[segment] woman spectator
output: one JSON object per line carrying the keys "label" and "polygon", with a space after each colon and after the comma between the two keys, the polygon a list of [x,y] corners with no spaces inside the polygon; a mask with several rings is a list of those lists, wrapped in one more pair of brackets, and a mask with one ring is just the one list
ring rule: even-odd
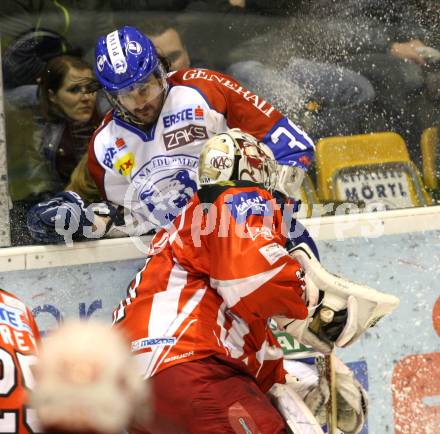
{"label": "woman spectator", "polygon": [[[50,59],[38,79],[38,84],[18,87],[6,95],[8,104],[20,110],[26,109],[32,113],[29,127],[33,130],[33,135],[20,139],[23,121],[22,116],[14,129],[13,119],[7,117],[7,126],[9,130],[11,154],[13,159],[9,161],[12,186],[19,186],[19,190],[13,189],[13,207],[11,211],[11,221],[16,222],[12,226],[11,236],[14,244],[27,244],[31,241],[23,238],[21,224],[28,209],[36,202],[64,189],[68,183],[73,171],[87,150],[88,142],[106,107],[98,102],[95,83],[90,65],[78,57],[67,55],[59,55]],[[16,166],[25,170],[13,170]]]}
{"label": "woman spectator", "polygon": [[41,152],[50,164],[53,183],[53,191],[58,191],[64,188],[76,166],[87,149],[88,140],[99,123],[100,117],[97,106],[96,89],[91,67],[81,59],[66,55],[54,57],[49,61],[39,83],[41,114],[41,118],[37,120],[38,126],[36,133]]}
{"label": "woman spectator", "polygon": [[[34,77],[32,81],[9,89],[5,92],[7,115],[8,152],[10,180],[13,184],[12,194],[13,200],[26,199],[30,197],[62,190],[68,182],[72,172],[86,150],[89,138],[99,123],[101,117],[109,106],[103,98],[97,98],[95,82],[91,66],[79,57],[68,54],[59,54],[51,57]],[[30,125],[23,131],[24,123],[29,118]],[[27,162],[23,161],[24,155]]]}

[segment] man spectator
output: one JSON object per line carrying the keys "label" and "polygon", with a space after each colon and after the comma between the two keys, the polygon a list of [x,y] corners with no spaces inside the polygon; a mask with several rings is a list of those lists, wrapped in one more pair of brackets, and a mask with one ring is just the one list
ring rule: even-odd
{"label": "man spectator", "polygon": [[140,27],[140,30],[144,32],[154,44],[159,54],[165,58],[166,58],[170,65],[170,69],[173,71],[189,67],[191,63],[192,63],[188,52],[175,22],[170,20],[165,20],[159,19],[148,21]]}
{"label": "man spectator", "polygon": [[[296,80],[296,73],[302,66],[295,61],[297,68],[293,69],[288,64],[293,58],[336,65],[353,71],[366,78],[374,90],[369,102],[370,109],[363,110],[359,132],[365,132],[390,130],[399,132],[407,140],[412,157],[417,159],[418,149],[414,144],[418,142],[421,130],[436,123],[437,109],[426,94],[426,83],[430,94],[436,94],[432,51],[440,46],[435,30],[439,23],[439,4],[430,0],[416,1],[345,0],[336,2],[331,0],[304,0],[296,2],[296,11],[291,10],[290,16],[276,28],[250,39],[232,50],[230,54],[231,64],[248,60],[259,61],[267,68],[275,68],[277,72],[286,71],[289,79]],[[335,112],[329,120],[350,114],[350,110],[339,114]],[[317,74],[320,70],[308,67],[301,70]],[[344,98],[345,80],[342,80],[341,94]],[[355,117],[359,111],[352,106],[352,113]],[[273,46],[272,50],[265,49],[269,45]]]}

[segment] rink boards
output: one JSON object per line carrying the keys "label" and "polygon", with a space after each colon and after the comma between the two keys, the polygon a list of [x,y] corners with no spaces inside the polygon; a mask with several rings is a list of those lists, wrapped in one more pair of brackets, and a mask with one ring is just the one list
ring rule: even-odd
{"label": "rink boards", "polygon": [[[391,317],[385,319],[350,348],[338,351],[338,355],[352,366],[361,380],[369,389],[370,407],[368,426],[361,432],[372,434],[396,433],[403,434],[435,433],[440,423],[440,287],[439,279],[440,255],[440,230],[426,232],[400,233],[372,238],[353,237],[344,239],[326,239],[318,242],[323,264],[330,270],[373,287],[399,296],[402,304]],[[56,326],[62,319],[70,317],[97,317],[110,322],[112,310],[123,296],[130,281],[143,262],[141,258],[125,261],[117,261],[45,268],[27,266],[28,269],[0,273],[0,283],[1,287],[20,296],[32,309],[42,330],[46,331]],[[76,252],[78,262],[80,253]]]}

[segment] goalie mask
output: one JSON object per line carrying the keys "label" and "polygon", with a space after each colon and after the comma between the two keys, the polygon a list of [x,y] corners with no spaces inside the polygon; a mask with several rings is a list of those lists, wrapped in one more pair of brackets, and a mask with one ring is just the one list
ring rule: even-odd
{"label": "goalie mask", "polygon": [[280,164],[275,158],[273,153],[269,147],[263,143],[259,142],[252,136],[236,128],[214,136],[206,142],[201,152],[199,163],[199,186],[230,180],[247,180],[262,184],[268,191],[281,193],[286,198],[295,198],[303,180],[305,171],[292,159],[290,165]]}

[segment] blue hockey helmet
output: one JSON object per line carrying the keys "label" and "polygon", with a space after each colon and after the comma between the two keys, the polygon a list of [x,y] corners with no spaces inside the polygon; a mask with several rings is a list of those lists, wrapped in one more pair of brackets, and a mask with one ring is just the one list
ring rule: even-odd
{"label": "blue hockey helmet", "polygon": [[155,48],[153,44],[144,34],[134,27],[129,26],[125,26],[99,38],[95,50],[95,73],[98,80],[107,92],[115,94],[124,89],[134,85],[140,81],[144,81],[156,71],[161,64]]}
{"label": "blue hockey helmet", "polygon": [[146,114],[147,119],[135,113],[138,99],[140,94],[145,103],[156,100],[160,95],[165,98],[167,87],[166,72],[153,44],[142,32],[132,26],[125,26],[99,38],[95,51],[95,73],[98,80],[104,89],[110,102],[117,110],[120,116],[127,121],[139,126],[147,125],[153,122],[160,112],[160,107],[155,107],[152,115]]}

